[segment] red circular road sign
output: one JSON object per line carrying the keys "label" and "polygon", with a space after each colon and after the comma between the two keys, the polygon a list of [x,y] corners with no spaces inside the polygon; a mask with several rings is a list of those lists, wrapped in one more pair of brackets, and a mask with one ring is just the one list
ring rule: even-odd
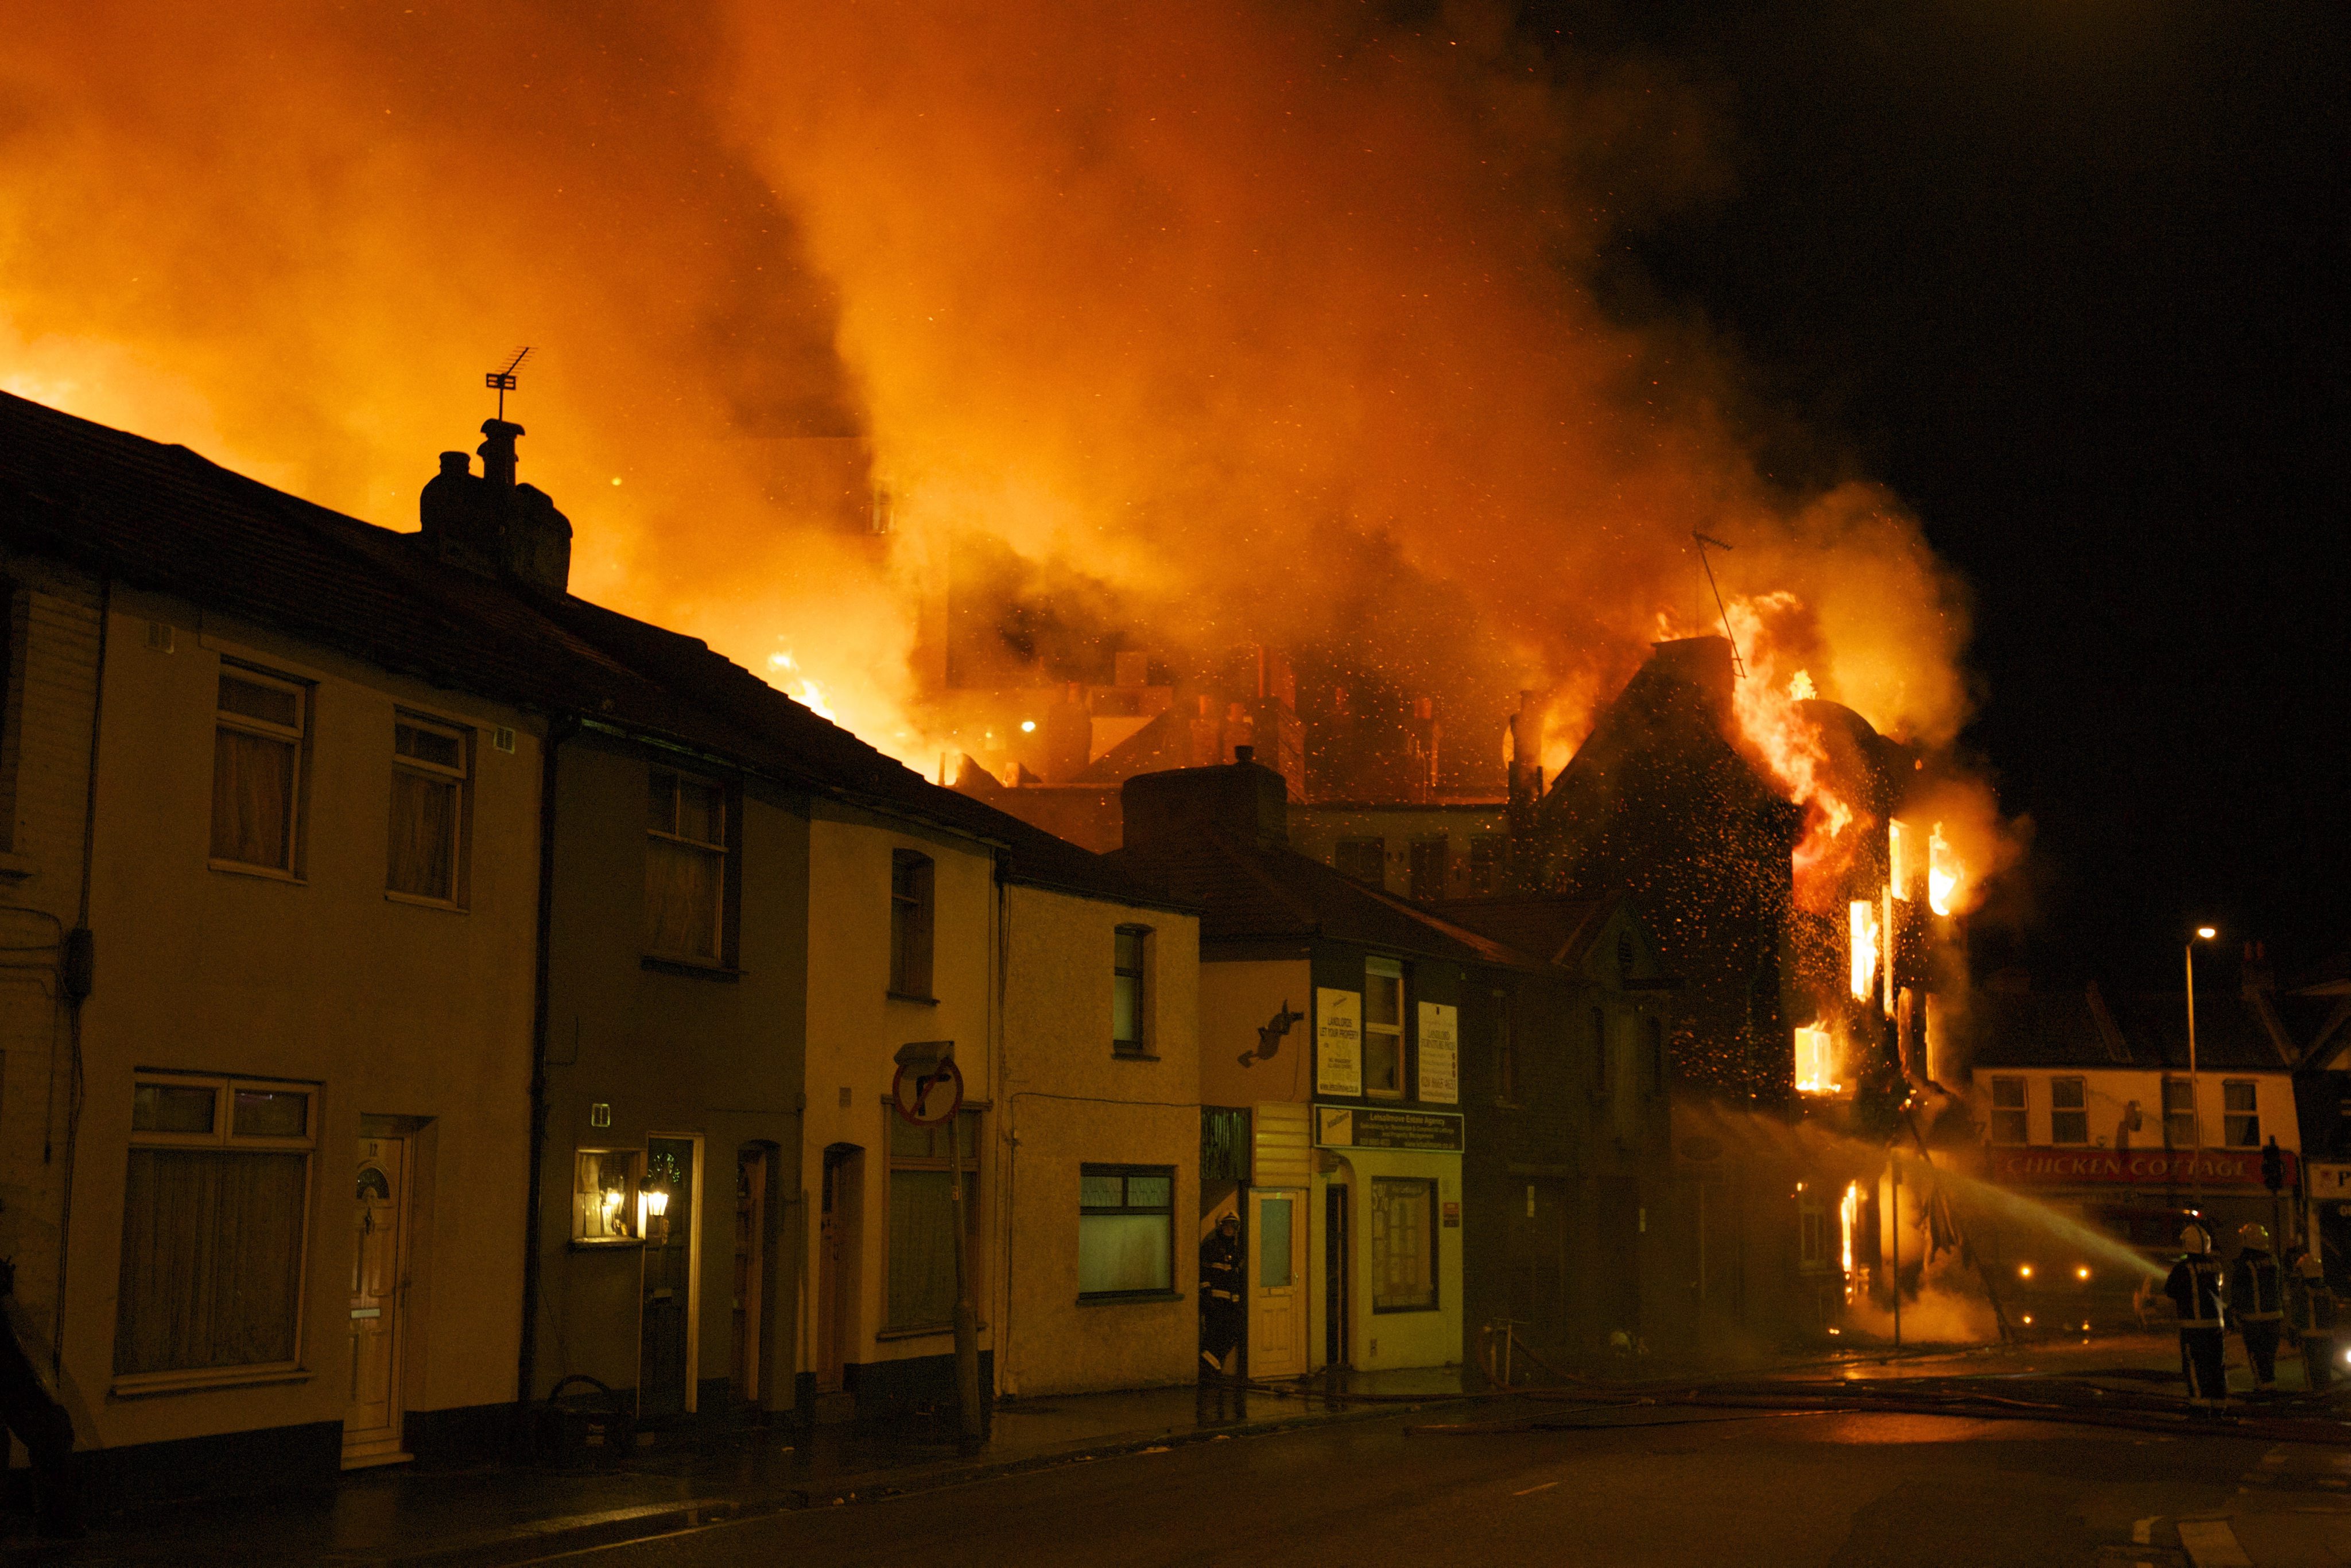
{"label": "red circular road sign", "polygon": [[897,1069],[893,1084],[893,1105],[899,1116],[911,1124],[925,1127],[946,1124],[960,1109],[964,1097],[964,1082],[958,1067],[951,1058],[921,1073],[903,1064]]}

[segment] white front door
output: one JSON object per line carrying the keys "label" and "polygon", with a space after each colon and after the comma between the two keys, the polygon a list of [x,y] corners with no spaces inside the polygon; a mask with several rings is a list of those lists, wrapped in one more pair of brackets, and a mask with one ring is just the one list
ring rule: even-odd
{"label": "white front door", "polygon": [[402,1411],[398,1370],[404,1285],[403,1233],[408,1180],[406,1139],[397,1137],[360,1138],[356,1183],[350,1320],[351,1371],[345,1420],[342,1465],[347,1468],[406,1459],[401,1442]]}
{"label": "white front door", "polygon": [[1251,1190],[1249,1281],[1250,1321],[1249,1371],[1253,1379],[1302,1376],[1307,1369],[1307,1193],[1295,1189]]}

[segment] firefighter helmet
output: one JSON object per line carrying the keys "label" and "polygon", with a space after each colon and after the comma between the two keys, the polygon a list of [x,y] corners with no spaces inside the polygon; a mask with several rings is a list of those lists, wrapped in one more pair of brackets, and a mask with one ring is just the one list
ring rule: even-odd
{"label": "firefighter helmet", "polygon": [[2270,1244],[2270,1234],[2266,1228],[2257,1223],[2249,1223],[2240,1227],[2239,1238],[2241,1244],[2247,1249],[2267,1249]]}
{"label": "firefighter helmet", "polygon": [[2191,1219],[2180,1233],[2180,1242],[2188,1253],[2193,1256],[2201,1256],[2210,1253],[2212,1242],[2210,1235],[2199,1222]]}

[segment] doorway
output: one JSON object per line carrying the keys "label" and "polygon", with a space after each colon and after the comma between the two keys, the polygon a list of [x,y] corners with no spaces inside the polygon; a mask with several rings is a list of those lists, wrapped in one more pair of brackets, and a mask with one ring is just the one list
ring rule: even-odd
{"label": "doorway", "polygon": [[834,1145],[823,1150],[817,1284],[817,1387],[822,1394],[841,1391],[850,1347],[857,1342],[857,1273],[862,1190],[862,1150],[854,1145]]}
{"label": "doorway", "polygon": [[1325,1365],[1332,1367],[1347,1367],[1351,1355],[1350,1325],[1351,1293],[1348,1263],[1349,1230],[1348,1186],[1334,1183],[1325,1187]]}
{"label": "doorway", "polygon": [[697,1143],[692,1138],[654,1136],[648,1140],[646,1172],[642,1189],[643,1221],[642,1337],[637,1413],[641,1419],[682,1416],[695,1409],[695,1311]]}
{"label": "doorway", "polygon": [[360,1137],[358,1146],[350,1315],[350,1381],[344,1421],[342,1467],[348,1469],[405,1461],[412,1458],[402,1447],[402,1409],[400,1382],[402,1316],[405,1301],[405,1247],[411,1180],[409,1139],[400,1136]]}
{"label": "doorway", "polygon": [[731,1380],[736,1399],[745,1406],[761,1406],[769,1241],[768,1217],[770,1161],[768,1145],[744,1145],[737,1155],[733,1291]]}
{"label": "doorway", "polygon": [[1296,1189],[1252,1189],[1249,1195],[1251,1206],[1249,1375],[1256,1378],[1296,1377],[1305,1375],[1307,1338],[1306,1193]]}

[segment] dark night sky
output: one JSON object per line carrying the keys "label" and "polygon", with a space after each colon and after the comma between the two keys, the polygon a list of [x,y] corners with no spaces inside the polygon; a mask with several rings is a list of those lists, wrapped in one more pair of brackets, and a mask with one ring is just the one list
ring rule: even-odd
{"label": "dark night sky", "polygon": [[2344,811],[2351,766],[2346,552],[2346,285],[2351,278],[2351,14],[2338,4],[2077,0],[1774,0],[1738,6],[1627,1],[1612,20],[1580,4],[1532,6],[1529,31],[1662,57],[1730,126],[1731,192],[1629,238],[1625,265],[1646,290],[1704,319],[1746,365],[1758,403],[1791,410],[1833,449],[1902,494],[1975,591],[1981,708],[1964,742],[1990,760],[2006,809],[2034,820],[2032,873],[2009,899],[2021,936],[1978,930],[1978,964],[2020,959],[2051,980],[2088,972],[2158,985],[2176,977],[2179,938],[2198,918],[2267,942],[2288,976],[2351,936],[2351,836]]}

